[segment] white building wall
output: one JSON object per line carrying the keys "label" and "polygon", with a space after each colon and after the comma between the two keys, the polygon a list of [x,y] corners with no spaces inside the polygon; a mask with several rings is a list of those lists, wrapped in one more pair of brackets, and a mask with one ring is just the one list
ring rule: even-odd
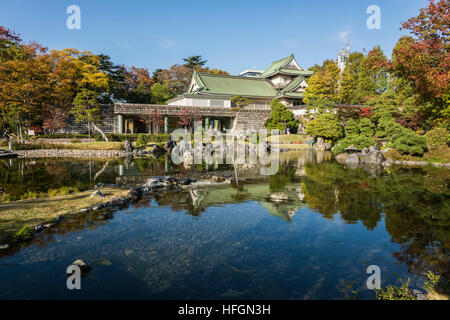
{"label": "white building wall", "polygon": [[[218,107],[231,108],[231,101],[229,100],[207,99],[198,99],[188,98],[184,98],[179,100],[171,102],[167,105],[184,106],[188,106],[207,107]],[[222,104],[222,106],[220,106],[220,101]],[[213,102],[210,101],[213,100]]]}

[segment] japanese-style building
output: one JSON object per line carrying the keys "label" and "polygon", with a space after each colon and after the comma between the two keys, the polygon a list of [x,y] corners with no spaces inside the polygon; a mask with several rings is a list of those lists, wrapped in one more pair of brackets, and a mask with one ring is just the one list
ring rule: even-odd
{"label": "japanese-style building", "polygon": [[[205,129],[223,130],[233,128],[239,128],[245,130],[258,129],[264,126],[264,121],[268,118],[270,111],[270,103],[274,98],[278,99],[289,108],[297,109],[303,105],[303,98],[307,83],[306,79],[312,75],[312,71],[305,70],[296,62],[295,56],[291,55],[283,59],[275,61],[264,71],[254,70],[246,70],[238,76],[194,72],[187,92],[168,101],[166,105],[153,105],[118,103],[114,105],[114,133],[143,133],[148,131],[142,121],[143,115],[152,113],[156,109],[164,118],[164,128],[160,131],[168,133],[179,127],[177,113],[185,107],[194,108],[202,117],[203,125]],[[233,110],[231,100],[235,96],[242,96],[247,98],[252,102],[237,112]]]}
{"label": "japanese-style building", "polygon": [[250,99],[253,103],[245,108],[262,109],[269,109],[270,100],[277,98],[287,106],[295,106],[302,105],[303,94],[307,86],[306,80],[313,72],[302,69],[296,61],[293,54],[283,59],[275,61],[263,72],[259,73],[255,70],[247,70],[242,75],[238,76],[202,73],[194,72],[190,86],[187,93],[179,96],[169,101],[168,105],[189,106],[224,107],[231,108],[231,98],[238,95]]}

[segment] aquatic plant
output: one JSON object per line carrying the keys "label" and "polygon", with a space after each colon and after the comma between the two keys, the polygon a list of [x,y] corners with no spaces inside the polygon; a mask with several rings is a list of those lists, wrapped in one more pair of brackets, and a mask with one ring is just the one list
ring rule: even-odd
{"label": "aquatic plant", "polygon": [[32,239],[33,237],[33,230],[32,228],[28,226],[23,226],[14,236],[14,240],[20,242],[28,241]]}

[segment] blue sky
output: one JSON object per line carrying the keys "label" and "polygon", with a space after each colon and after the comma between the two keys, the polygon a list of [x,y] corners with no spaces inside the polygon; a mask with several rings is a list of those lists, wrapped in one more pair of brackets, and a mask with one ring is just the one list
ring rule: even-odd
{"label": "blue sky", "polygon": [[[386,55],[390,56],[393,48],[399,37],[407,32],[398,30],[401,22],[417,14],[420,8],[425,7],[427,0],[297,0],[293,1],[277,0],[232,0],[210,1],[132,0],[125,1],[75,0],[30,1],[20,0],[9,1],[0,0],[0,24],[13,29],[27,41],[33,40],[51,49],[75,48],[110,55],[115,63],[148,68],[152,71],[157,68],[166,68],[175,63],[182,63],[182,58],[192,55],[201,55],[208,60],[208,66],[221,68],[235,75],[247,68],[264,69],[273,61],[293,53],[301,66],[307,68],[328,58],[335,58],[339,49],[344,45],[346,36],[350,35],[353,51],[371,48],[380,44]],[[66,28],[66,8],[73,3],[81,8],[81,30],[70,30]],[[381,10],[381,30],[369,30],[366,26],[367,15],[366,10],[369,5],[378,5]]]}

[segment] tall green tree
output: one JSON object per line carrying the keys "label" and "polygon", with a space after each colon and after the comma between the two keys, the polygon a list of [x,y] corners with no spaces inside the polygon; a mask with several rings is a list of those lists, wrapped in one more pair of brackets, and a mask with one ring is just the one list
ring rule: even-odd
{"label": "tall green tree", "polygon": [[157,104],[166,104],[167,100],[171,99],[174,96],[170,88],[167,84],[156,83],[151,87],[152,103]]}
{"label": "tall green tree", "polygon": [[289,128],[291,132],[295,132],[299,125],[298,121],[294,117],[293,113],[287,109],[285,105],[278,100],[277,99],[273,99],[270,104],[271,108],[271,112],[269,117],[265,123],[265,127],[270,130],[278,130],[283,131]]}
{"label": "tall green tree", "polygon": [[191,72],[202,68],[206,65],[207,60],[202,60],[202,57],[199,55],[195,55],[197,56],[192,56],[183,59],[184,61],[184,66],[188,68]]}

